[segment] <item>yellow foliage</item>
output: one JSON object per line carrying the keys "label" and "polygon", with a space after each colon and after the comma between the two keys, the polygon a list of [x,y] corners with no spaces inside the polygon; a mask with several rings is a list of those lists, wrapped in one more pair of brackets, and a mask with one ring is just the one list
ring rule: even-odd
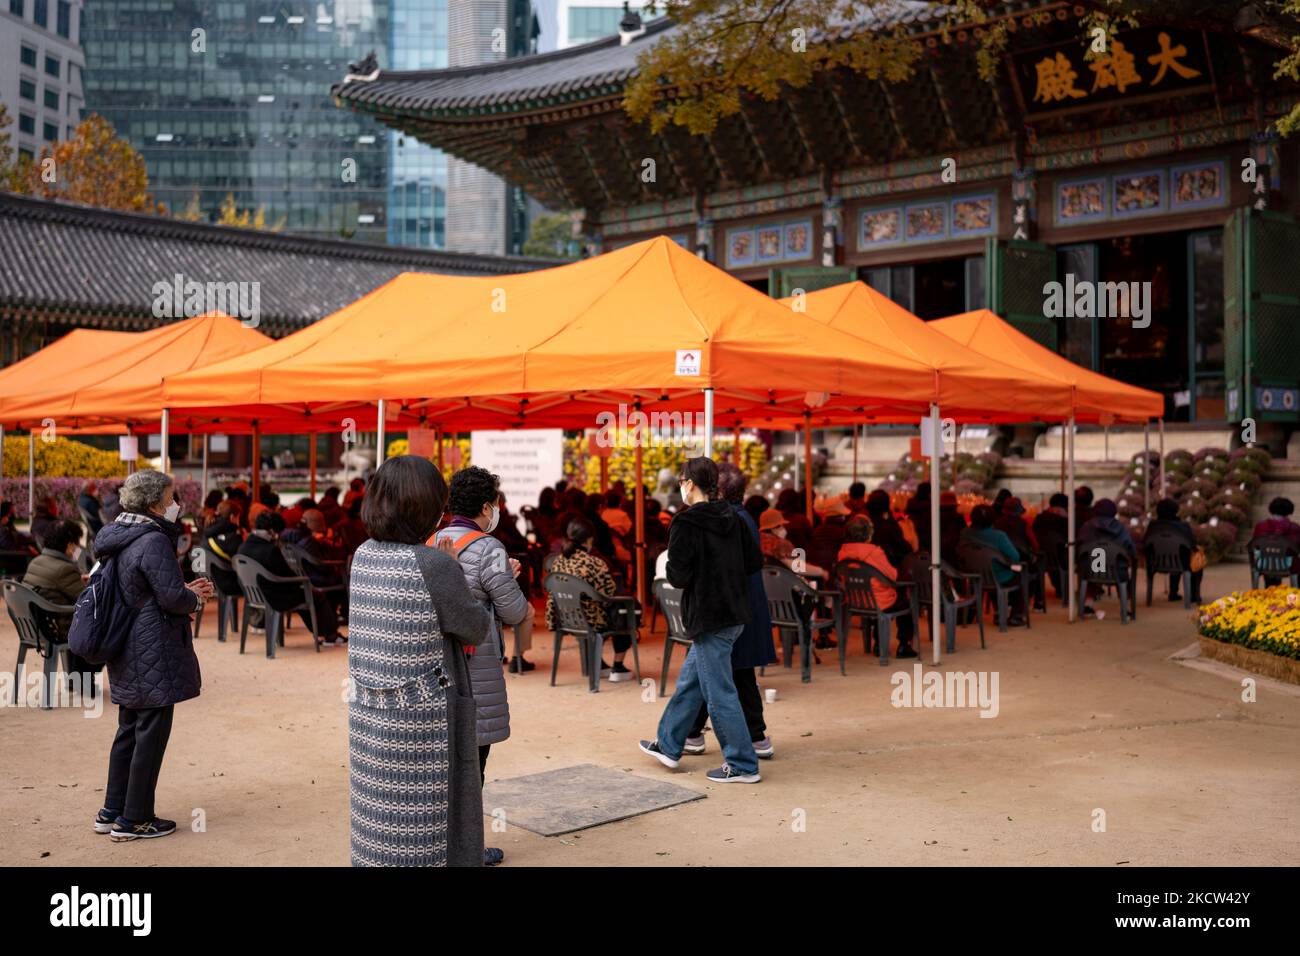
{"label": "yellow foliage", "polygon": [[[75,440],[59,438],[46,442],[38,433],[35,445],[36,476],[41,477],[109,477],[126,475],[126,463],[121,460],[116,452],[101,450]],[[4,443],[3,469],[5,477],[25,477],[28,471],[28,442],[25,436],[6,435]]]}

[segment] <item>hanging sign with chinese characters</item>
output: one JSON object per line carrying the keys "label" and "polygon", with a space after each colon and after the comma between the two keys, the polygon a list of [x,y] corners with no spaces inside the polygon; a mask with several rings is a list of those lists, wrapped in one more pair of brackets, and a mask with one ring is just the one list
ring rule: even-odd
{"label": "hanging sign with chinese characters", "polygon": [[1203,34],[1190,31],[1150,28],[1121,32],[1106,39],[1104,51],[1090,53],[1091,45],[1086,38],[1012,54],[1012,71],[1024,114],[1031,116],[1093,108],[1136,99],[1212,88],[1213,76]]}

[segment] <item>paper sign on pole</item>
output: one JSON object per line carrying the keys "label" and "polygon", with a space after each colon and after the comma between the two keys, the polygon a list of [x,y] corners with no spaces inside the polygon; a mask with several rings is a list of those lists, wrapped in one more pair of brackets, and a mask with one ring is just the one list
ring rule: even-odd
{"label": "paper sign on pole", "polygon": [[120,459],[124,461],[134,461],[138,459],[138,438],[135,436],[119,436],[119,451]]}
{"label": "paper sign on pole", "polygon": [[408,431],[408,453],[414,456],[418,456],[433,459],[436,455],[436,430],[429,428],[413,428]]}
{"label": "paper sign on pole", "polygon": [[474,465],[484,468],[500,477],[500,488],[513,515],[519,516],[523,506],[536,505],[541,489],[563,478],[563,431],[559,429],[531,429],[524,430],[471,431],[471,458]]}
{"label": "paper sign on pole", "polygon": [[920,453],[922,457],[928,458],[936,454],[937,442],[938,437],[935,430],[933,420],[929,417],[920,420]]}
{"label": "paper sign on pole", "polygon": [[612,443],[601,438],[602,432],[598,430],[589,431],[588,438],[588,454],[593,457],[608,458],[612,456],[613,448]]}

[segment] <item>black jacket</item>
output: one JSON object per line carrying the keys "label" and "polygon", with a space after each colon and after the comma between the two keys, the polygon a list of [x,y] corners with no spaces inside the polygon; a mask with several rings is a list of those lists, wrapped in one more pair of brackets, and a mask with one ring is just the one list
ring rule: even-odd
{"label": "black jacket", "polygon": [[[285,577],[295,577],[282,552],[273,542],[256,534],[250,534],[239,547],[238,553],[258,563],[270,574]],[[281,611],[293,609],[304,603],[304,592],[301,584],[274,583],[259,579],[263,593],[273,609]]]}
{"label": "black jacket", "polygon": [[669,529],[667,577],[670,583],[683,591],[683,621],[690,638],[747,623],[751,620],[748,577],[762,568],[763,559],[757,540],[727,502],[719,500],[698,503],[677,514]]}
{"label": "black jacket", "polygon": [[174,704],[198,696],[201,685],[199,664],[192,645],[190,616],[198,606],[198,597],[185,587],[176,549],[181,526],[156,516],[122,515],[123,520],[106,525],[95,538],[94,551],[99,560],[115,558],[122,599],[139,611],[121,654],[107,664],[113,703],[130,708],[155,708]]}

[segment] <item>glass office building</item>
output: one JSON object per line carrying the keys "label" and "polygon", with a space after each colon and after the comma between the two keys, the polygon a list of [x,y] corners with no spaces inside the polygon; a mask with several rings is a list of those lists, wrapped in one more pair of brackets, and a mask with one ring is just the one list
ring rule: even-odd
{"label": "glass office building", "polygon": [[232,193],[238,209],[264,209],[267,223],[291,233],[431,247],[441,246],[445,162],[438,153],[359,114],[334,106],[328,89],[371,51],[386,70],[446,66],[446,0],[335,0],[317,3],[225,0],[202,4],[180,0],[102,0],[89,6],[85,15],[86,109],[103,114],[146,159],[153,195],[179,214],[197,197],[203,218],[215,220],[223,198]]}

